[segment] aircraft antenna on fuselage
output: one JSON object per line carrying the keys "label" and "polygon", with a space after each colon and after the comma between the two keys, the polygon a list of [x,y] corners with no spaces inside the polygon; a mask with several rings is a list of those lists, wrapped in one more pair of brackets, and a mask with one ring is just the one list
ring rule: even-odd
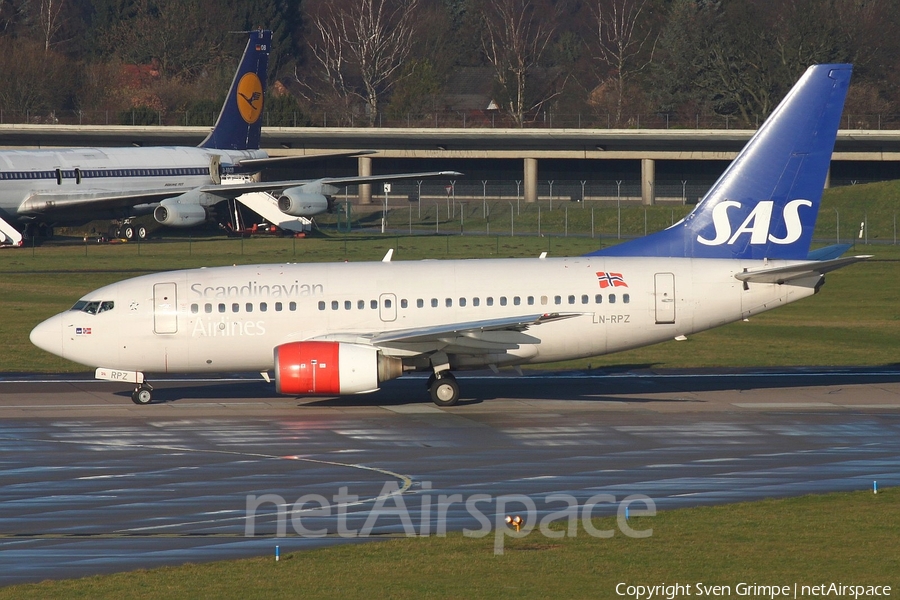
{"label": "aircraft antenna on fuselage", "polygon": [[268,30],[249,31],[249,39],[239,66],[213,130],[199,146],[203,148],[230,150],[259,149],[265,95],[268,58],[271,48],[272,32]]}

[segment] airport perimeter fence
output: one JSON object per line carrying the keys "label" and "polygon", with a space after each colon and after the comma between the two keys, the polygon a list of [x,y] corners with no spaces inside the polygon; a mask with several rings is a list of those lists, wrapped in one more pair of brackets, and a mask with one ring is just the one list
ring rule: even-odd
{"label": "airport perimeter fence", "polygon": [[[645,235],[671,226],[690,212],[709,188],[710,182],[658,181],[655,192],[656,204],[647,206],[641,203],[640,182],[632,180],[611,182],[557,181],[540,181],[538,187],[539,202],[528,203],[523,200],[521,182],[499,181],[459,181],[452,185],[438,182],[394,182],[388,195],[373,188],[372,204],[360,205],[354,193],[348,192],[338,197],[334,213],[315,217],[316,226],[322,231],[330,233],[362,232],[375,234],[587,237],[612,241]],[[826,202],[817,218],[815,238],[818,243],[898,243],[898,208],[896,203],[831,205]]]}
{"label": "airport perimeter fence", "polygon": [[[509,117],[498,111],[435,110],[426,112],[395,115],[380,114],[372,126],[365,115],[342,115],[325,111],[310,113],[296,111],[266,112],[263,117],[263,127],[358,127],[395,128],[462,128],[466,129],[519,128]],[[750,124],[732,115],[659,113],[627,114],[617,121],[611,113],[589,114],[571,114],[546,111],[529,118],[521,127],[527,129],[689,129],[742,130],[759,128],[761,121],[757,118]],[[144,107],[123,110],[0,110],[0,124],[71,125],[183,126],[213,127],[219,111],[160,111]],[[842,117],[841,129],[857,130],[900,130],[900,114],[847,114]]]}

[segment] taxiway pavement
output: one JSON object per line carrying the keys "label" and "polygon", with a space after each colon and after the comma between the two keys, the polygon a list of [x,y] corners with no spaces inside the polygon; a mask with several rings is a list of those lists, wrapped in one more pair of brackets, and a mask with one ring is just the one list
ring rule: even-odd
{"label": "taxiway pavement", "polygon": [[[546,498],[565,493],[583,503],[596,494],[646,495],[661,509],[825,492],[900,485],[900,369],[788,369],[757,371],[694,371],[657,373],[641,369],[582,373],[538,373],[521,377],[461,375],[462,403],[446,410],[429,404],[423,378],[391,381],[375,394],[337,399],[305,399],[277,396],[271,385],[241,377],[212,380],[180,379],[155,382],[155,404],[136,407],[124,387],[85,378],[0,375],[0,585],[264,554],[356,541],[339,530],[360,531],[379,506],[387,510],[370,521],[373,537],[405,534],[401,512],[408,514],[417,533],[479,527],[464,501],[480,493],[492,498],[479,509],[492,520],[496,499],[521,494],[533,499],[541,514],[558,510]],[[325,498],[330,516],[314,502],[296,505],[302,499]],[[436,509],[441,497],[463,499],[447,503],[445,519]],[[278,511],[299,507],[296,521]]]}

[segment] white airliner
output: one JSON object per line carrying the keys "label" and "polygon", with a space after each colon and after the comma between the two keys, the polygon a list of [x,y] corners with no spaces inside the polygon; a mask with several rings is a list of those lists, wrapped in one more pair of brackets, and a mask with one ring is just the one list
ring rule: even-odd
{"label": "white airliner", "polygon": [[267,381],[273,372],[277,392],[294,395],[338,395],[372,392],[383,382],[411,371],[430,372],[430,398],[441,407],[456,404],[460,395],[452,370],[538,363],[599,355],[656,343],[743,319],[817,293],[824,282],[824,273],[867,257],[811,260],[810,243],[851,71],[850,65],[821,65],[811,67],[689,216],[664,231],[582,257],[394,262],[357,263],[257,265],[193,269],[142,276],[89,292],[70,309],[41,323],[31,332],[32,343],[56,355],[96,368],[97,378],[134,383],[133,401],[148,404],[153,396],[143,373],[198,373],[259,370]]}
{"label": "white airliner", "polygon": [[[278,208],[286,221],[292,217],[309,217],[327,211],[339,186],[369,182],[460,175],[456,172],[438,173],[417,173],[221,185],[222,175],[258,172],[264,167],[289,165],[323,156],[271,157],[259,148],[271,31],[251,31],[248,43],[215,127],[199,147],[111,148],[86,148],[0,151],[0,244],[22,246],[23,233],[51,235],[53,225],[84,223],[96,219],[124,219],[152,212],[160,224],[178,227],[196,226],[208,220],[208,207],[246,193],[275,192]],[[128,238],[146,236],[146,228],[127,226],[122,233]],[[368,152],[344,152],[328,156],[362,155]]]}

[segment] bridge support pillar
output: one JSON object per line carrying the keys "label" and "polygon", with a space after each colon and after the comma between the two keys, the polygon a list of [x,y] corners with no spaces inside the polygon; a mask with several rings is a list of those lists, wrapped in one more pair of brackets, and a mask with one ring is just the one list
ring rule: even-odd
{"label": "bridge support pillar", "polygon": [[524,158],[524,198],[525,202],[530,203],[536,202],[538,198],[537,185],[538,159],[533,158]]}
{"label": "bridge support pillar", "polygon": [[641,159],[641,193],[643,205],[655,205],[655,159]]}
{"label": "bridge support pillar", "polygon": [[[358,172],[359,176],[372,176],[372,158],[365,156],[360,156],[358,159]],[[371,204],[372,202],[371,184],[366,183],[358,186],[359,204]]]}

